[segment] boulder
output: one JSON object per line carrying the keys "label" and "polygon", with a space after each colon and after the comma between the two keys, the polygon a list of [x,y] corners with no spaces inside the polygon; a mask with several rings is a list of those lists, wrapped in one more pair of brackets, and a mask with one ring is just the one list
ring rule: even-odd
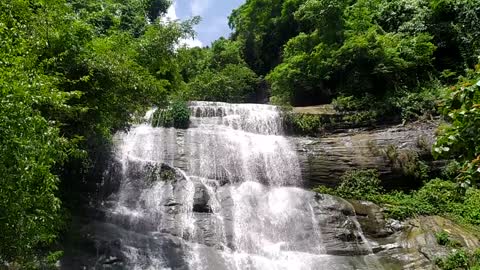
{"label": "boulder", "polygon": [[371,246],[376,255],[381,261],[388,260],[395,260],[397,264],[402,266],[402,269],[436,269],[434,262],[436,258],[442,257],[447,255],[456,248],[438,244],[435,233],[444,232],[448,233],[450,239],[458,242],[460,246],[470,250],[474,250],[480,247],[480,240],[478,236],[478,232],[472,230],[443,217],[437,216],[423,216],[407,220],[402,222],[394,220],[386,220],[380,207],[371,202],[357,201],[351,201],[352,205],[355,210],[357,218],[365,235],[370,241]]}

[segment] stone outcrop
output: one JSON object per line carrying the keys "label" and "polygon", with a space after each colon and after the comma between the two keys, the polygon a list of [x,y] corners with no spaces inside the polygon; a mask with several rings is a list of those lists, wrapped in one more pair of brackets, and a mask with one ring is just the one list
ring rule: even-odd
{"label": "stone outcrop", "polygon": [[307,186],[314,186],[319,184],[332,185],[338,184],[340,176],[350,169],[374,169],[378,170],[382,179],[390,186],[401,186],[405,178],[401,169],[396,166],[395,161],[389,158],[389,152],[395,151],[420,156],[425,155],[426,161],[435,171],[443,162],[432,161],[429,150],[435,139],[435,132],[438,126],[438,122],[433,122],[419,123],[367,130],[356,129],[341,133],[328,135],[319,138],[307,137],[292,137],[297,147],[303,175]]}
{"label": "stone outcrop", "polygon": [[480,247],[480,241],[478,233],[440,216],[422,216],[401,222],[394,220],[386,220],[380,207],[370,202],[360,201],[351,201],[352,205],[356,212],[358,220],[366,236],[370,241],[373,250],[380,260],[393,262],[397,265],[401,265],[401,269],[436,269],[434,262],[436,258],[440,258],[447,255],[457,247],[449,247],[438,244],[435,233],[446,232],[451,240],[458,242],[460,246],[469,250],[474,250]]}

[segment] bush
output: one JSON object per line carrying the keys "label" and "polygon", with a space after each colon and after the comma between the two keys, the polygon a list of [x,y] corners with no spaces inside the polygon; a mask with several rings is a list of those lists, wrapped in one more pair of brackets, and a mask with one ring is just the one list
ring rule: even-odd
{"label": "bush", "polygon": [[288,113],[285,117],[285,122],[288,127],[291,128],[294,134],[305,135],[317,135],[320,131],[322,127],[322,121],[320,116],[316,115],[304,114],[300,114]]}
{"label": "bush", "polygon": [[435,207],[429,204],[424,201],[420,200],[413,194],[407,194],[403,192],[398,191],[394,191],[386,194],[382,194],[374,197],[373,200],[376,203],[383,205],[385,208],[385,213],[387,217],[395,219],[402,220],[419,215],[429,215],[435,213]]}
{"label": "bush", "polygon": [[341,182],[337,189],[338,195],[345,198],[360,199],[367,199],[379,194],[382,190],[380,183],[378,172],[375,170],[353,170],[346,173],[340,178]]}
{"label": "bush", "polygon": [[461,247],[461,243],[456,240],[450,238],[450,236],[446,231],[442,231],[435,234],[435,235],[437,242],[439,245],[451,247],[456,248]]}
{"label": "bush", "polygon": [[152,117],[153,121],[152,122],[153,126],[157,127],[161,126],[162,127],[173,127],[181,129],[185,129],[188,128],[190,121],[190,110],[186,102],[180,101],[173,101],[168,108],[164,109],[159,109],[154,113]]}
{"label": "bush", "polygon": [[463,249],[455,251],[446,257],[444,258],[436,258],[435,263],[440,269],[445,270],[471,269],[480,269],[480,248],[473,252],[470,252]]}
{"label": "bush", "polygon": [[430,117],[437,114],[437,102],[439,98],[439,94],[436,92],[437,87],[432,87],[423,89],[417,92],[403,92],[397,93],[395,97],[391,99],[392,107],[397,111],[401,111],[401,117],[404,122],[410,121],[414,121],[418,119]]}
{"label": "bush", "polygon": [[466,78],[461,78],[460,82],[456,85],[447,90],[448,92],[442,103],[441,109],[450,124],[442,126],[436,143],[433,149],[434,156],[438,158],[453,159],[457,161],[461,166],[461,170],[458,171],[456,179],[464,186],[473,186],[480,182],[480,146],[480,136],[477,135],[480,128],[480,65],[476,71],[471,70]]}
{"label": "bush", "polygon": [[457,208],[456,204],[462,200],[462,195],[460,190],[458,186],[454,183],[449,181],[445,181],[438,179],[434,179],[427,183],[426,185],[416,192],[415,196],[417,200],[422,201],[428,204],[433,206],[436,210],[433,212],[438,213],[453,212]]}
{"label": "bush", "polygon": [[425,162],[421,160],[419,155],[417,151],[409,150],[401,150],[395,145],[389,145],[384,149],[382,150],[384,157],[388,159],[393,169],[400,171],[404,176],[410,177],[416,179],[423,180],[427,178],[429,174],[430,170],[429,166]]}
{"label": "bush", "polygon": [[[378,97],[368,94],[359,97],[355,96],[340,96],[331,101],[335,109],[341,112],[350,113],[344,116],[345,121],[357,123],[373,123],[382,120],[402,120],[403,122],[412,121],[437,115],[437,101],[439,96],[436,85],[429,88],[423,88],[417,92],[405,91],[399,91],[392,94],[388,94],[382,97]],[[397,116],[401,114],[401,119]]]}
{"label": "bush", "polygon": [[187,99],[192,100],[216,101],[229,102],[236,102],[238,103],[251,101],[255,94],[260,81],[256,74],[246,66],[229,64],[224,68],[218,71],[207,70],[195,77],[192,81],[187,84]]}
{"label": "bush", "polygon": [[464,203],[463,201],[460,215],[465,218],[465,221],[471,224],[480,225],[480,190],[478,189],[470,188],[466,191]]}
{"label": "bush", "polygon": [[173,101],[171,105],[171,113],[173,120],[173,126],[176,128],[187,129],[189,125],[190,119],[190,110],[186,102],[180,101]]}

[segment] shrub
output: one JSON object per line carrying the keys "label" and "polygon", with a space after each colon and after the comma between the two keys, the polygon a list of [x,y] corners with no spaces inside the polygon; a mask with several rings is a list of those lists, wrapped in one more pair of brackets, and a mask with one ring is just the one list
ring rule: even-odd
{"label": "shrub", "polygon": [[382,205],[385,207],[385,213],[387,217],[395,219],[402,220],[419,215],[429,215],[435,212],[435,208],[431,205],[424,201],[420,200],[413,194],[408,194],[399,191],[395,191],[387,194],[382,194],[374,197],[373,201]]}
{"label": "shrub", "polygon": [[173,125],[175,128],[179,128],[184,129],[188,128],[190,120],[190,110],[186,102],[180,101],[173,101],[171,105],[171,113],[173,120]]}
{"label": "shrub", "polygon": [[382,103],[377,100],[377,98],[368,94],[362,97],[346,96],[339,96],[331,102],[335,109],[341,112],[346,113],[343,117],[344,121],[356,124],[367,123],[372,123],[376,122],[379,118],[379,116],[384,115],[384,111],[385,109]]}
{"label": "shrub", "polygon": [[315,192],[324,193],[338,196],[349,199],[360,199],[369,200],[384,206],[386,217],[402,220],[419,215],[430,215],[451,213],[456,215],[461,218],[464,217],[466,222],[473,224],[480,224],[480,191],[472,189],[466,193],[467,200],[463,201],[461,190],[458,185],[452,182],[435,179],[429,182],[423,187],[417,191],[408,194],[401,191],[392,191],[388,193],[382,193],[382,189],[378,177],[378,173],[374,170],[365,170],[347,172],[342,176],[340,185],[336,189],[320,186],[314,189]]}
{"label": "shrub", "polygon": [[389,103],[394,107],[396,111],[401,111],[401,117],[404,122],[410,121],[414,121],[418,119],[430,117],[437,114],[437,102],[439,95],[436,90],[436,87],[432,87],[427,89],[423,89],[417,92],[403,92],[397,93],[395,97],[391,99]]}
{"label": "shrub", "polygon": [[223,102],[250,102],[255,95],[256,90],[261,80],[257,76],[251,69],[244,65],[236,65],[230,64],[218,71],[206,70],[194,78],[187,84],[188,100],[222,101]]}
{"label": "shrub", "polygon": [[465,198],[465,199],[462,205],[461,216],[464,217],[466,222],[477,225],[480,225],[480,190],[478,189],[470,188],[466,191]]}
{"label": "shrub", "polygon": [[378,172],[375,170],[354,170],[347,172],[340,178],[341,182],[337,189],[337,193],[341,196],[345,198],[360,199],[364,199],[369,198],[380,193],[382,190],[380,183]]}
{"label": "shrub", "polygon": [[437,242],[439,245],[451,247],[456,248],[461,247],[461,243],[456,240],[450,238],[450,236],[446,231],[442,231],[435,234],[435,235]]}
{"label": "shrub", "polygon": [[463,249],[459,249],[450,254],[444,258],[436,258],[435,263],[440,269],[445,270],[470,269],[480,269],[480,248],[473,252],[470,252]]}
{"label": "shrub", "polygon": [[158,126],[165,127],[173,127],[177,128],[184,129],[188,128],[190,120],[190,110],[186,102],[180,101],[172,101],[170,106],[165,109],[159,109],[153,114],[152,119],[153,126],[158,127]]}
{"label": "shrub", "polygon": [[429,166],[425,162],[421,160],[419,155],[417,151],[411,150],[399,150],[397,146],[393,145],[388,145],[383,151],[383,155],[389,160],[393,169],[398,170],[405,176],[414,178],[422,180],[427,178],[429,174],[430,170]]}
{"label": "shrub", "polygon": [[438,179],[434,179],[427,183],[426,185],[416,192],[415,196],[419,201],[423,201],[431,205],[437,210],[433,212],[438,213],[453,212],[456,208],[456,204],[462,200],[462,195],[458,187],[455,183],[449,181],[445,181]]}
{"label": "shrub", "polygon": [[295,134],[304,135],[314,135],[318,134],[322,127],[322,122],[320,116],[316,115],[304,114],[296,114],[290,113],[286,114],[285,121],[287,126],[292,129]]}
{"label": "shrub", "polygon": [[471,186],[480,183],[480,146],[480,136],[478,136],[478,131],[480,127],[480,67],[476,71],[471,70],[466,78],[461,78],[460,82],[455,86],[451,87],[442,103],[441,109],[450,124],[441,127],[439,136],[433,150],[435,157],[441,158],[454,159],[461,164],[461,168],[456,179],[465,186]]}

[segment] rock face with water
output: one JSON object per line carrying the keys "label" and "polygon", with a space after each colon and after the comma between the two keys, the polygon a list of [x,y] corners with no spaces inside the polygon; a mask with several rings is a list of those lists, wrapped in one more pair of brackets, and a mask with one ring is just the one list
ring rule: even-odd
{"label": "rock face with water", "polygon": [[[100,189],[98,201],[91,206],[90,214],[73,222],[74,234],[66,245],[62,269],[204,269],[208,270],[319,269],[400,269],[412,261],[409,257],[395,256],[401,253],[387,252],[390,239],[384,243],[371,239],[396,236],[396,231],[383,221],[379,215],[339,198],[314,193],[304,189],[306,185],[297,141],[284,137],[280,112],[275,106],[262,105],[197,102],[191,104],[191,127],[186,130],[155,128],[147,123],[133,127],[128,133],[120,133],[116,135],[114,157]],[[359,211],[367,214],[357,217]],[[374,221],[366,223],[372,216]]]}

